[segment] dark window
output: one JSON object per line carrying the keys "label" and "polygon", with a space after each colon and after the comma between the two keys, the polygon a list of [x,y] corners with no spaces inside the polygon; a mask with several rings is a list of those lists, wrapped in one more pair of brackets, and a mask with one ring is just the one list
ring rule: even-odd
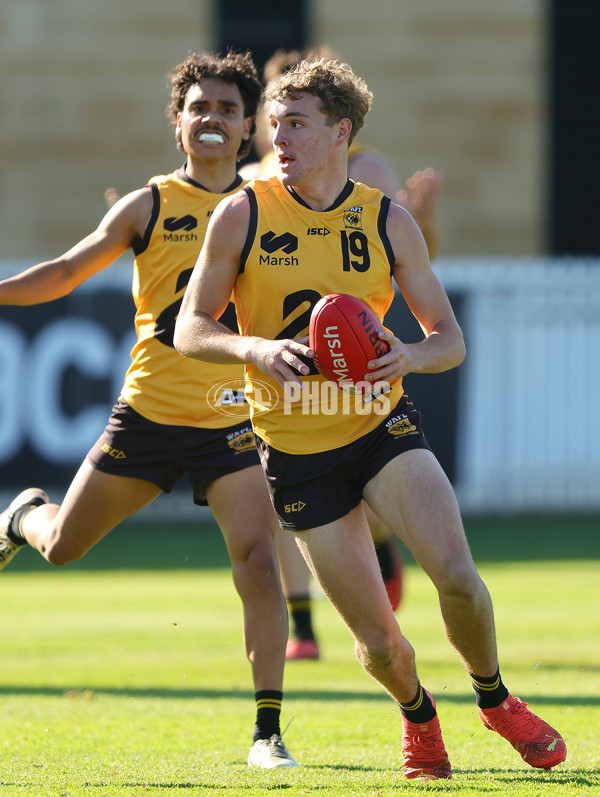
{"label": "dark window", "polygon": [[550,253],[556,255],[600,255],[600,227],[597,195],[600,183],[600,49],[598,42],[600,31],[600,3],[596,0],[550,0],[549,7],[550,153],[550,188],[547,238]]}

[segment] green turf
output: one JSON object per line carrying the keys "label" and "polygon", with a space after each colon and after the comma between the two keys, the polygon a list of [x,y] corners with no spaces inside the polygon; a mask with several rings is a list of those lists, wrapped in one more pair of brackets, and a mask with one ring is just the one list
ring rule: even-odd
{"label": "green turf", "polygon": [[80,562],[58,571],[27,549],[0,576],[3,612],[0,686],[2,763],[0,767],[0,794],[53,795],[265,795],[274,793],[381,797],[406,792],[517,796],[600,795],[600,583],[600,521],[595,518],[470,520],[467,525],[474,554],[494,598],[503,674],[509,688],[562,731],[570,748],[567,762],[549,774],[530,769],[503,739],[485,730],[477,717],[470,684],[442,633],[434,590],[414,565],[407,566],[405,600],[397,617],[416,649],[422,682],[435,694],[455,777],[444,783],[406,783],[400,770],[398,710],[354,660],[350,635],[324,598],[315,601],[315,624],[322,640],[323,658],[321,662],[294,662],[287,665],[283,723],[294,717],[285,737],[301,768],[268,772],[250,770],[245,763],[255,713],[249,671],[241,651],[241,605],[233,589],[223,544],[215,528],[196,529],[175,523],[167,538],[154,527],[124,524]]}

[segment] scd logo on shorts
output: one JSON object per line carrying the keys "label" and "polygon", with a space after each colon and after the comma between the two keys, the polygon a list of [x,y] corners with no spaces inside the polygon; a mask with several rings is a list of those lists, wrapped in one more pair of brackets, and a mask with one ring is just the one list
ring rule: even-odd
{"label": "scd logo on shorts", "polygon": [[251,394],[246,394],[246,384],[244,378],[233,378],[213,385],[207,393],[207,402],[212,409],[218,413],[238,418],[249,417],[251,405],[254,417],[268,412],[276,406],[279,400],[277,392],[269,384],[259,381],[253,381]]}

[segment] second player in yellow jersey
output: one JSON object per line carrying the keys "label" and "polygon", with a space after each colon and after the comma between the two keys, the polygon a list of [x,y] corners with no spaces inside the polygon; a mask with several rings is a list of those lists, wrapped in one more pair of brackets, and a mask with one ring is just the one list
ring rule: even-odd
{"label": "second player in yellow jersey", "polygon": [[[243,369],[238,365],[200,364],[183,357],[173,348],[173,330],[184,292],[204,237],[209,219],[218,202],[244,185],[240,178],[236,178],[229,190],[221,193],[210,192],[187,176],[182,167],[177,172],[152,178],[149,182],[152,192],[152,213],[143,239],[135,245],[133,296],[136,308],[135,324],[137,340],[132,352],[132,362],[126,374],[121,395],[132,408],[148,419],[161,424],[215,428],[230,426],[235,421],[235,402],[243,399]],[[222,320],[235,329],[235,312],[232,303]],[[248,413],[240,402],[238,418]],[[227,412],[221,411],[214,406],[232,410]]]}

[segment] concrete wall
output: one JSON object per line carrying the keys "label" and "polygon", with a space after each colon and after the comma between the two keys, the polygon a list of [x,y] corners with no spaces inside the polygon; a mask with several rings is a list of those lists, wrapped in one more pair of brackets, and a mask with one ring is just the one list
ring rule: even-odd
{"label": "concrete wall", "polygon": [[[376,94],[363,139],[380,147],[392,159],[403,177],[430,164],[444,171],[446,182],[440,205],[444,255],[486,254],[523,255],[543,252],[544,170],[544,29],[542,0],[505,0],[495,3],[467,0],[442,3],[437,0],[373,0],[368,4],[345,0],[311,0],[311,44],[328,43],[364,77]],[[107,0],[5,0],[0,7],[0,175],[0,258],[35,260],[56,255],[91,230],[104,211],[103,189],[112,184],[124,193],[141,185],[150,175],[171,169],[180,163],[164,113],[167,96],[165,74],[193,48],[214,48],[216,41],[211,0],[172,0],[168,3]]]}

